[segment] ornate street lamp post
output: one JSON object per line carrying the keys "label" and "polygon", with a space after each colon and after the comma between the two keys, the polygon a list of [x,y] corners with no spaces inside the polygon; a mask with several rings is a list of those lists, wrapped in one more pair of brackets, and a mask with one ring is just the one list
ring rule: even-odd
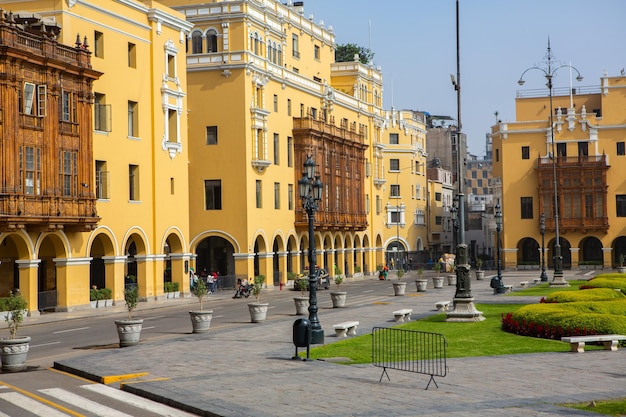
{"label": "ornate street lamp post", "polygon": [[502,229],[503,219],[501,208],[498,202],[495,208],[495,217],[497,236],[497,276],[494,283],[494,279],[492,279],[492,285],[495,294],[502,294],[506,291],[503,282],[501,272],[501,254],[500,233]]}
{"label": "ornate street lamp post", "polygon": [[542,213],[540,219],[540,230],[542,238],[541,251],[541,269],[542,271],[540,277],[542,282],[547,282],[548,280],[545,267],[545,215],[546,214]]}
{"label": "ornate street lamp post", "polygon": [[309,265],[309,319],[311,326],[311,344],[324,344],[324,332],[320,324],[317,314],[318,310],[317,301],[317,285],[319,272],[316,267],[314,228],[314,214],[318,209],[318,203],[322,198],[323,185],[319,178],[315,173],[316,163],[309,154],[304,164],[304,171],[301,178],[298,182],[299,188],[299,194],[302,200],[303,208],[306,212],[308,216],[308,225],[309,247],[308,257]]}
{"label": "ornate street lamp post", "polygon": [[552,81],[557,71],[562,68],[569,68],[574,70],[577,74],[576,80],[580,82],[583,78],[578,70],[573,66],[566,64],[561,64],[557,61],[553,63],[553,55],[551,51],[550,42],[548,38],[548,46],[545,58],[545,67],[534,66],[527,69],[523,72],[518,82],[519,86],[523,86],[525,82],[523,78],[526,73],[531,70],[538,70],[542,72],[547,81],[546,85],[549,90],[549,116],[551,144],[554,202],[553,212],[555,224],[554,267],[554,277],[551,284],[556,285],[568,285],[563,276],[562,259],[559,231],[559,202],[557,184],[557,171],[556,167],[557,156],[555,150],[555,144],[553,114],[554,113],[553,104],[553,85]]}

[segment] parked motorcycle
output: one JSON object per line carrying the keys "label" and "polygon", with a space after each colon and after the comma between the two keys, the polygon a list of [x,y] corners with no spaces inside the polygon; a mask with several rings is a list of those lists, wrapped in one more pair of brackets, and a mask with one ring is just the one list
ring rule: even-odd
{"label": "parked motorcycle", "polygon": [[241,284],[243,285],[239,285],[233,298],[248,298],[250,295],[252,291],[252,285],[248,284],[249,285],[245,285]]}
{"label": "parked motorcycle", "polygon": [[319,271],[318,280],[318,288],[320,288],[329,289],[331,284],[329,275],[324,269],[320,269]]}

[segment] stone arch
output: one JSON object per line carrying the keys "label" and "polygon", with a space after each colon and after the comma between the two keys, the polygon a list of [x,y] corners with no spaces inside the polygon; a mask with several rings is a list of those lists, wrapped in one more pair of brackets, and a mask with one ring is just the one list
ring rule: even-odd
{"label": "stone arch", "polygon": [[589,236],[582,239],[580,243],[580,250],[579,261],[588,262],[598,262],[599,266],[603,264],[603,246],[601,241],[597,237],[593,236]]}
{"label": "stone arch", "polygon": [[[55,310],[58,305],[67,307],[73,301],[69,299],[70,288],[74,290],[81,288],[88,290],[88,277],[72,277],[67,272],[67,260],[69,251],[69,247],[66,236],[63,233],[55,232],[40,235],[35,245],[36,254],[39,261],[37,280],[38,302],[38,310]],[[60,259],[61,263],[57,264]]]}
{"label": "stone arch", "polygon": [[[620,236],[613,241],[612,246],[612,250],[613,264],[620,267],[620,256],[623,255],[626,257],[626,237]],[[626,265],[626,260],[623,264]]]}
{"label": "stone arch", "polygon": [[[30,260],[34,258],[34,244],[28,235],[22,231],[17,232],[5,233],[0,234],[0,296],[4,297],[12,290],[23,287],[20,282],[20,275],[17,260]],[[28,298],[28,294],[22,293],[27,297],[28,306],[36,305]]]}
{"label": "stone arch", "polygon": [[107,264],[106,259],[108,257],[113,258],[116,254],[116,244],[114,236],[111,231],[103,228],[95,231],[91,234],[86,248],[88,252],[86,256],[90,258],[89,285],[91,289],[94,285],[98,288],[113,288],[115,283],[115,272],[114,263]]}
{"label": "stone arch", "polygon": [[[561,255],[563,259],[562,265],[564,269],[571,269],[571,246],[570,242],[566,239],[560,236],[559,239],[561,246]],[[546,258],[549,268],[554,268],[554,246],[556,239],[552,238],[548,243],[547,248],[548,253],[546,254]]]}
{"label": "stone arch", "polygon": [[526,237],[519,240],[517,246],[517,263],[518,265],[522,264],[526,265],[531,264],[535,264],[539,265],[540,261],[540,247],[538,242],[534,238]]}
{"label": "stone arch", "polygon": [[278,286],[283,279],[283,277],[286,278],[286,266],[285,245],[282,234],[276,234],[273,239],[272,252],[272,271],[273,275],[272,279],[274,286]]}

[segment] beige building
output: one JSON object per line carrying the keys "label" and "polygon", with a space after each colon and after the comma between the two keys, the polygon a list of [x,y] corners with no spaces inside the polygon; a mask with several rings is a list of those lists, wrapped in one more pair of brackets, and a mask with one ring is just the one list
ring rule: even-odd
{"label": "beige building", "polygon": [[[163,295],[164,282],[176,281],[182,290],[188,289],[187,269],[191,260],[188,207],[187,78],[185,63],[185,41],[192,26],[183,16],[154,1],[23,1],[3,3],[2,23],[3,30],[12,33],[22,61],[28,53],[39,63],[5,68],[13,77],[11,88],[5,89],[0,104],[1,126],[8,127],[7,120],[20,120],[18,132],[4,130],[4,139],[16,143],[11,156],[17,160],[24,148],[24,182],[15,186],[4,183],[21,203],[3,214],[0,238],[0,292],[18,288],[24,293],[31,311],[51,309],[66,310],[89,307],[91,286],[111,288],[115,300],[121,300],[128,275],[135,277],[141,299],[152,300]],[[43,136],[58,143],[59,154],[52,154],[40,145]],[[32,95],[33,85],[37,94],[37,113],[29,100],[16,106],[7,104]],[[83,83],[77,76],[81,70],[86,74]],[[15,175],[22,168],[14,165]]]}
{"label": "beige building", "polygon": [[[546,263],[552,268],[556,226],[554,213],[555,201],[554,185],[556,184],[559,219],[559,232],[564,268],[611,268],[619,264],[620,255],[626,254],[626,185],[621,165],[626,159],[626,117],[623,111],[625,105],[626,77],[604,75],[595,87],[554,88],[551,110],[547,89],[541,96],[520,90],[516,99],[516,121],[502,122],[492,127],[494,175],[502,183],[503,237],[504,264],[509,267],[532,265],[539,266],[541,249],[540,219],[545,216]],[[553,129],[550,128],[550,111],[553,111]],[[556,170],[556,182],[553,174]]]}

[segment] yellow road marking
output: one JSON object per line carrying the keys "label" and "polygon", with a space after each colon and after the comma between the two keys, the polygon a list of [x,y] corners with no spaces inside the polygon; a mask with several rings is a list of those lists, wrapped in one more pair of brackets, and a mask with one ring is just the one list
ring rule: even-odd
{"label": "yellow road marking", "polygon": [[102,383],[107,385],[116,382],[128,379],[132,379],[142,377],[150,374],[147,372],[141,372],[139,373],[129,374],[117,375],[105,376],[100,379]]}

